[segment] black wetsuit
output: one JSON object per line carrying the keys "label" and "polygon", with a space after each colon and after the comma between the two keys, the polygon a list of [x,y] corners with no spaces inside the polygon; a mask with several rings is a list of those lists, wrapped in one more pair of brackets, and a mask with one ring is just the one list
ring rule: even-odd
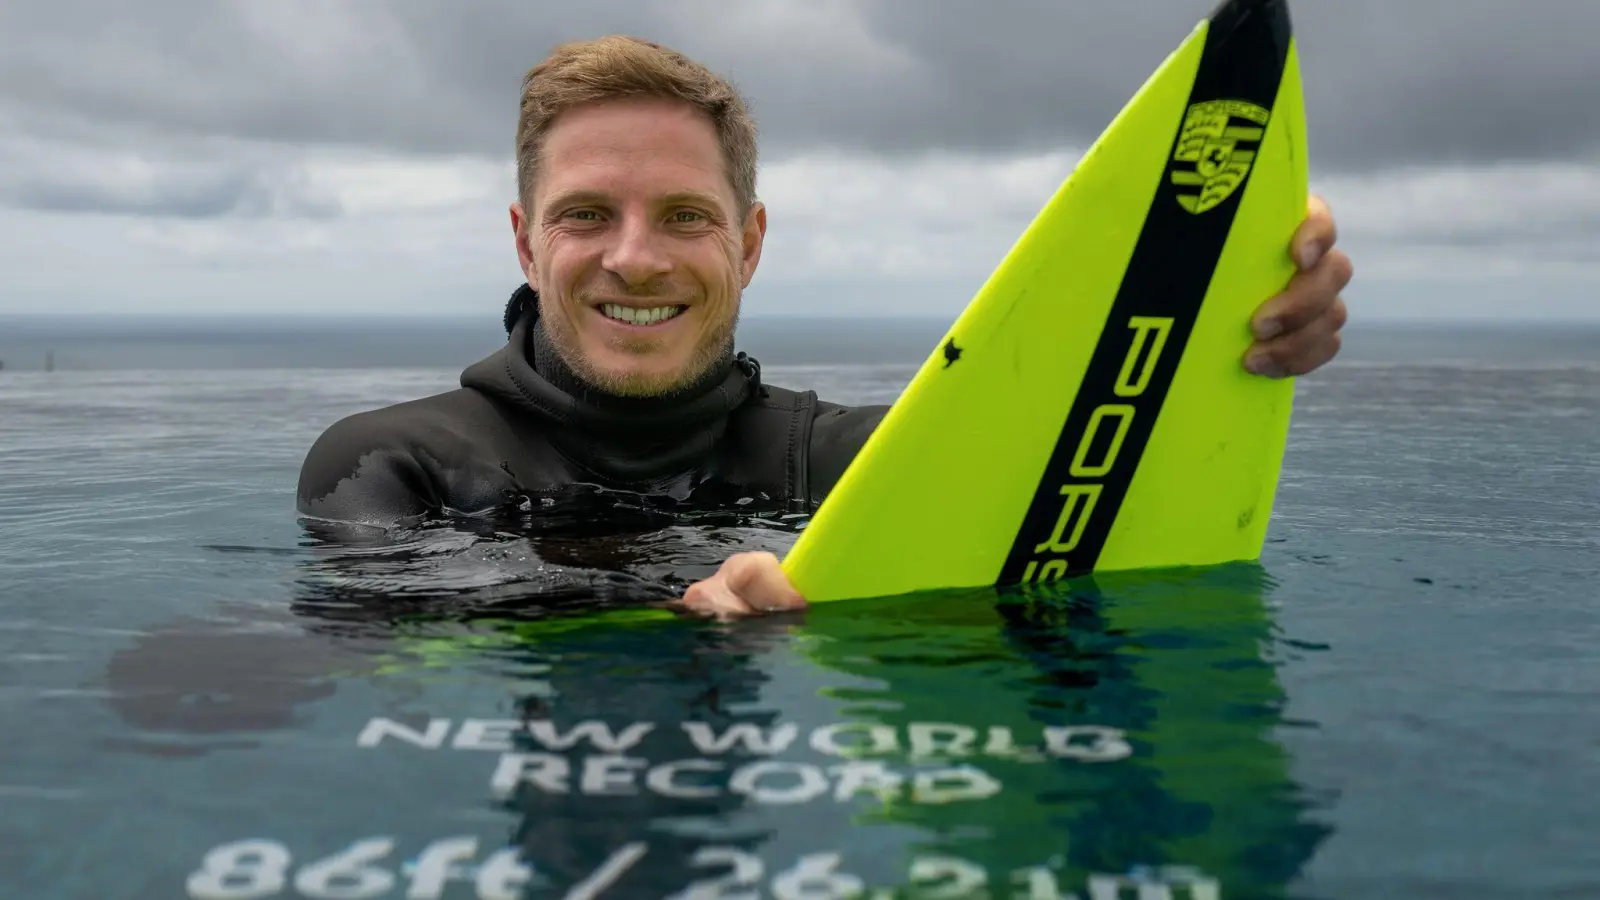
{"label": "black wetsuit", "polygon": [[559,360],[539,324],[537,297],[525,284],[513,295],[506,312],[507,345],[463,371],[460,389],[347,417],[330,426],[311,447],[300,474],[297,506],[301,513],[318,519],[384,524],[433,515],[482,513],[581,483],[690,500],[697,496],[746,497],[810,509],[827,494],[883,415],[885,406],[846,407],[818,400],[815,394],[762,384],[757,361],[732,351],[704,379],[671,397],[643,399],[607,396],[583,385]]}

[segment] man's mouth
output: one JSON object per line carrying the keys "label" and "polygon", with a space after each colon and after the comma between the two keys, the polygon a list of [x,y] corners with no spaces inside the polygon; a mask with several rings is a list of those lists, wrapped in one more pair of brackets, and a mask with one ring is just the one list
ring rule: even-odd
{"label": "man's mouth", "polygon": [[611,303],[598,306],[601,313],[612,320],[631,325],[652,325],[672,319],[684,311],[687,307],[683,305],[668,305],[646,308],[637,308]]}

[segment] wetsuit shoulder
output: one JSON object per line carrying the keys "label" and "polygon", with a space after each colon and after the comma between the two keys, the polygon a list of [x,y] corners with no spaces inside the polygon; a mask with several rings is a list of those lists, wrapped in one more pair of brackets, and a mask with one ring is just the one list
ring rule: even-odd
{"label": "wetsuit shoulder", "polygon": [[809,480],[813,501],[820,502],[832,489],[889,409],[887,405],[848,406],[826,401],[817,401],[809,442]]}
{"label": "wetsuit shoulder", "polygon": [[447,510],[472,512],[495,505],[511,478],[497,462],[496,437],[506,429],[503,418],[483,395],[470,389],[460,389],[347,416],[330,425],[312,445],[302,465],[297,492],[297,509],[306,516],[337,521],[385,524]]}
{"label": "wetsuit shoulder", "polygon": [[755,400],[745,405],[732,420],[733,427],[723,445],[723,473],[736,482],[769,486],[774,494],[817,505],[830,491],[889,407],[885,406],[851,407],[818,399],[815,392],[764,384]]}

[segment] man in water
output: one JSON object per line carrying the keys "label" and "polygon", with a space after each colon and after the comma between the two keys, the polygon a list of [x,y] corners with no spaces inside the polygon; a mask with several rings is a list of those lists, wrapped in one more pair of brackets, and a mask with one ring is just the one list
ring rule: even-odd
{"label": "man in water", "polygon": [[[318,519],[383,525],[439,513],[479,513],[581,483],[679,498],[733,494],[815,506],[828,492],[888,407],[846,407],[761,382],[758,366],[733,346],[742,292],[755,274],[767,225],[765,207],[756,198],[757,131],[737,90],[703,66],[668,48],[631,38],[611,37],[559,47],[525,77],[516,140],[518,195],[509,210],[515,245],[525,279],[506,306],[507,345],[465,370],[458,390],[347,417],[331,426],[312,447],[302,469],[297,499],[300,513]],[[1265,378],[1307,374],[1335,356],[1347,311],[1339,293],[1352,277],[1349,259],[1334,247],[1335,225],[1325,205],[1315,198],[1290,247],[1300,270],[1284,292],[1263,302],[1252,321],[1257,341],[1241,364]],[[771,553],[740,553],[685,593],[683,604],[700,613],[739,615],[804,606]]]}

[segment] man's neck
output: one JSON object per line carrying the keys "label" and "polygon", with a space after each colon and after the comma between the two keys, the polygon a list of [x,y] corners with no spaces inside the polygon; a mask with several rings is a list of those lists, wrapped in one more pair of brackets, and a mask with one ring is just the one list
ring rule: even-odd
{"label": "man's neck", "polygon": [[658,397],[618,397],[585,383],[564,361],[540,326],[536,295],[524,285],[514,293],[504,316],[510,339],[498,351],[463,371],[461,386],[481,391],[503,404],[508,414],[524,417],[531,432],[538,432],[572,462],[604,480],[634,484],[677,478],[709,466],[732,413],[763,395],[759,364],[742,354],[728,352],[713,369],[684,390]]}

